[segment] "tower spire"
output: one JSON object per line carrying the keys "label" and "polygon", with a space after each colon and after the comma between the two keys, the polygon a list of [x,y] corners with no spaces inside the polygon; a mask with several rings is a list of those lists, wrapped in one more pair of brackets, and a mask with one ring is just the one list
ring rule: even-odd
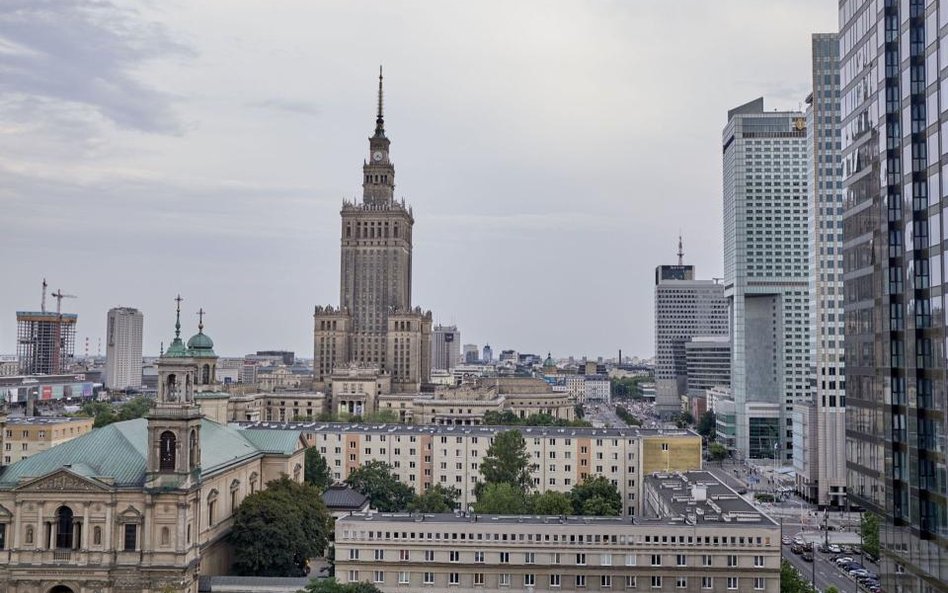
{"label": "tower spire", "polygon": [[375,134],[378,136],[384,136],[383,100],[383,80],[382,65],[380,65],[379,76],[378,99],[378,105],[376,125]]}
{"label": "tower spire", "polygon": [[198,312],[199,318],[199,323],[198,327],[199,329],[199,333],[203,333],[203,317],[205,313],[201,307]]}
{"label": "tower spire", "polygon": [[679,233],[678,248],[678,264],[679,266],[683,265],[683,255],[684,257],[682,237]]}
{"label": "tower spire", "polygon": [[176,308],[175,340],[180,340],[180,330],[181,326],[180,321],[180,308],[182,300],[183,300],[179,293],[175,299],[177,305]]}

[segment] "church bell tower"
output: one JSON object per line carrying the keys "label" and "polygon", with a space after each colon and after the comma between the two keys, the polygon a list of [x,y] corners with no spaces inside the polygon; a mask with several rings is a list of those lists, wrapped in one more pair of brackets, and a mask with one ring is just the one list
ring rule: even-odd
{"label": "church bell tower", "polygon": [[200,466],[200,434],[202,415],[194,400],[194,388],[198,370],[196,362],[180,337],[180,305],[182,300],[180,295],[176,298],[177,306],[174,340],[158,361],[158,395],[154,408],[147,414],[148,444],[146,488],[164,488],[187,489],[198,483]]}

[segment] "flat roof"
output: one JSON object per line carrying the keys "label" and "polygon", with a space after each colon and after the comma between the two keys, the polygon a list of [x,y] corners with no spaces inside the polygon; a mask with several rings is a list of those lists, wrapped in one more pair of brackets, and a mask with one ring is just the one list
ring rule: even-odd
{"label": "flat roof", "polygon": [[455,513],[398,513],[354,512],[337,519],[337,523],[341,521],[366,522],[377,521],[386,521],[404,523],[475,523],[488,525],[499,524],[544,524],[567,525],[589,525],[600,526],[604,525],[627,526],[638,524],[636,520],[631,517],[532,515],[495,515],[459,512]]}
{"label": "flat roof", "polygon": [[502,432],[517,430],[525,437],[570,437],[627,438],[663,436],[689,436],[698,437],[696,432],[686,429],[650,428],[637,427],[615,428],[537,426],[437,425],[421,425],[390,423],[373,424],[369,423],[311,422],[288,422],[242,421],[235,423],[244,428],[250,429],[291,430],[320,433],[355,432],[369,434],[432,435],[479,436],[490,437]]}
{"label": "flat roof", "polygon": [[8,416],[6,420],[7,425],[15,424],[18,425],[44,425],[76,422],[89,421],[93,421],[93,417],[76,416],[78,417],[54,417],[32,416]]}
{"label": "flat roof", "polygon": [[[645,477],[646,495],[646,504],[653,515],[661,512],[663,518],[677,518],[689,524],[704,524],[777,525],[772,519],[708,471],[700,470],[676,473],[654,473]],[[653,493],[659,498],[663,509],[655,509],[651,498]]]}

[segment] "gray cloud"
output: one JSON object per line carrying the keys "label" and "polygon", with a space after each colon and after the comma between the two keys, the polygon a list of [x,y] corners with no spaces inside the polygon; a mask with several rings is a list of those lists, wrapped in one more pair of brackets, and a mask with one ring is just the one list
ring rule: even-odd
{"label": "gray cloud", "polygon": [[320,112],[319,108],[309,102],[282,98],[273,98],[265,100],[249,102],[248,106],[256,108],[272,110],[279,112],[284,112],[295,115],[314,116],[318,115]]}
{"label": "gray cloud", "polygon": [[79,114],[89,108],[120,127],[159,133],[180,133],[182,127],[171,106],[173,97],[144,83],[135,71],[146,62],[160,58],[189,55],[192,51],[170,35],[165,27],[157,23],[143,21],[136,10],[97,0],[8,0],[0,4],[0,93],[24,100],[28,98],[57,100],[72,106]]}

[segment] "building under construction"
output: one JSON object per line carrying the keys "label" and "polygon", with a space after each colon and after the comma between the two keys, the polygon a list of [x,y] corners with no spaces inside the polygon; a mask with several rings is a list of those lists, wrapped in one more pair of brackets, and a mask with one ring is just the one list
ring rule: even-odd
{"label": "building under construction", "polygon": [[74,353],[77,315],[62,313],[17,311],[17,351],[20,367],[20,373],[25,375],[36,374],[60,374],[64,372]]}

